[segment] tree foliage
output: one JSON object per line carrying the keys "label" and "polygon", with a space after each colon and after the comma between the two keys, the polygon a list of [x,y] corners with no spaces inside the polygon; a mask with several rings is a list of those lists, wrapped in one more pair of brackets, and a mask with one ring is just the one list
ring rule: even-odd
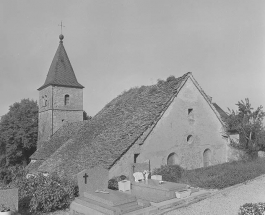
{"label": "tree foliage", "polygon": [[8,113],[1,118],[0,127],[0,147],[2,150],[2,161],[4,159],[5,166],[12,166],[18,164],[22,164],[26,165],[29,160],[29,156],[35,151],[37,142],[38,128],[38,109],[37,102],[32,100],[24,99],[20,101],[22,102],[17,102],[10,106]]}
{"label": "tree foliage", "polygon": [[83,120],[91,120],[93,118],[87,114],[86,111],[83,111]]}
{"label": "tree foliage", "polygon": [[238,107],[238,111],[231,110],[229,109],[230,112],[227,119],[227,125],[229,130],[236,130],[239,134],[239,142],[237,143],[233,141],[232,146],[243,150],[252,158],[256,157],[259,150],[265,151],[265,132],[263,124],[263,120],[265,115],[265,112],[261,109],[264,107],[260,106],[255,110],[250,105],[249,99],[246,98],[245,101],[241,100],[236,104]]}

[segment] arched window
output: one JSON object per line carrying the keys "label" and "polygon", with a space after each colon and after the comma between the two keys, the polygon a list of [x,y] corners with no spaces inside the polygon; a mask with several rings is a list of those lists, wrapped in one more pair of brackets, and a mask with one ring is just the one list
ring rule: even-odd
{"label": "arched window", "polygon": [[176,153],[173,153],[169,154],[169,155],[167,159],[167,165],[174,165],[179,164],[179,161],[177,156]]}
{"label": "arched window", "polygon": [[211,150],[210,149],[206,149],[203,154],[203,166],[206,167],[210,166],[211,152]]}
{"label": "arched window", "polygon": [[45,95],[45,105],[46,107],[48,103],[47,96],[48,95]]}
{"label": "arched window", "polygon": [[187,141],[190,145],[192,143],[194,138],[193,137],[192,135],[188,135],[187,137]]}
{"label": "arched window", "polygon": [[69,103],[69,95],[65,95],[64,102],[65,105],[68,105]]}
{"label": "arched window", "polygon": [[41,101],[42,103],[42,107],[45,107],[45,99],[43,95],[42,97],[42,101]]}

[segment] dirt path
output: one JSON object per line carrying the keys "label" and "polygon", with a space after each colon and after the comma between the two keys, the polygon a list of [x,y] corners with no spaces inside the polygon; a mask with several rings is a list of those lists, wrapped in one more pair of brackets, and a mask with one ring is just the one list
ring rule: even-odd
{"label": "dirt path", "polygon": [[255,179],[244,184],[236,185],[232,187],[225,189],[206,199],[194,204],[190,205],[186,207],[174,210],[165,213],[163,214],[170,215],[237,215],[239,211],[240,206],[246,203],[250,203],[265,202],[265,174]]}

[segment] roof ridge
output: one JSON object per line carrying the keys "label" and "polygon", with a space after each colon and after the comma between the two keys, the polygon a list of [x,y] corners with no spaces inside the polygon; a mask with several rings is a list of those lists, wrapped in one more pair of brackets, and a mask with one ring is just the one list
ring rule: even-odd
{"label": "roof ridge", "polygon": [[219,113],[214,106],[210,100],[208,96],[204,91],[197,81],[195,79],[192,74],[190,76],[192,81],[193,81],[195,85],[203,96],[204,98],[207,102],[215,114],[222,125],[223,129],[224,130],[225,130],[224,128],[226,127],[225,123],[222,119]]}

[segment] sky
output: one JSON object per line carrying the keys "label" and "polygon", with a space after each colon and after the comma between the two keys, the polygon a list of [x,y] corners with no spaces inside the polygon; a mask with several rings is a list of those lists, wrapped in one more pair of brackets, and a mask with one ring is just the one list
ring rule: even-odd
{"label": "sky", "polygon": [[60,27],[58,25],[63,21],[64,46],[75,72],[78,82],[84,86],[84,110],[92,117],[114,98],[123,92],[133,87],[156,84],[158,79],[164,80],[171,75],[178,77],[190,71],[206,94],[210,95],[217,104],[226,111],[228,107],[232,109],[236,109],[235,103],[248,97],[254,109],[261,105],[265,107],[265,1],[261,0],[126,0],[63,0],[0,0],[0,116],[7,113],[10,105],[25,98],[38,100],[38,89],[44,82],[53,58],[59,44]]}

